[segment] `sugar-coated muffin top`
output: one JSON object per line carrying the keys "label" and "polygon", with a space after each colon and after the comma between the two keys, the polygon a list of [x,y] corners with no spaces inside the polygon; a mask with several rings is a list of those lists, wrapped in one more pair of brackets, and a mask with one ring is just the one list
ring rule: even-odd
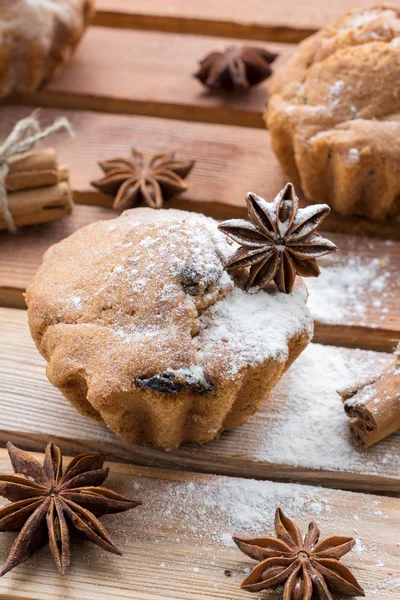
{"label": "sugar-coated muffin top", "polygon": [[291,294],[282,294],[273,286],[267,292],[254,289],[247,292],[241,289],[224,269],[224,260],[234,252],[236,245],[217,229],[217,222],[202,215],[175,210],[155,210],[140,208],[127,211],[114,220],[97,222],[76,232],[47,251],[42,265],[27,291],[28,314],[31,330],[40,350],[48,360],[69,362],[72,368],[83,368],[89,375],[90,389],[93,393],[106,395],[114,390],[127,391],[136,382],[168,372],[200,386],[218,385],[218,380],[233,379],[246,367],[260,363],[271,356],[283,363],[287,357],[289,340],[300,333],[312,334],[312,320],[306,305],[307,290],[300,280]]}
{"label": "sugar-coated muffin top", "polygon": [[284,66],[271,77],[269,88],[269,99],[266,118],[274,149],[286,174],[297,187],[301,186],[306,198],[313,202],[326,202],[339,214],[353,214],[382,219],[398,214],[400,207],[400,6],[383,4],[351,11],[300,44]]}
{"label": "sugar-coated muffin top", "polygon": [[1,0],[0,23],[0,50],[2,58],[0,89],[0,98],[12,93],[33,92],[42,84],[56,76],[70,57],[94,14],[94,0]]}

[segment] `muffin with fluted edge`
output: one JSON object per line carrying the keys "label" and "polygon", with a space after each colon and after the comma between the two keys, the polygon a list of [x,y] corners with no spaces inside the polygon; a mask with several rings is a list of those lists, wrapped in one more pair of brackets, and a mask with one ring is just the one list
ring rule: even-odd
{"label": "muffin with fluted edge", "polygon": [[[118,218],[91,224],[50,248],[26,295],[30,329],[36,345],[48,362],[47,377],[81,413],[105,424],[125,442],[150,443],[170,449],[178,447],[183,442],[205,442],[219,436],[222,431],[241,425],[256,411],[289,366],[310,342],[314,324],[306,306],[307,290],[301,279],[294,280],[291,293],[281,293],[271,278],[247,289],[244,280],[246,269],[242,264],[236,273],[225,266],[240,246],[217,228],[219,223],[202,215],[176,210],[137,208],[125,212]],[[264,203],[276,209],[284,222],[293,247],[304,254],[304,240],[316,223],[316,212],[309,211],[301,223],[294,211],[288,214],[288,200],[281,195],[274,203]],[[270,216],[277,235],[270,233],[259,247],[274,253],[281,242],[276,217]],[[251,202],[262,202],[266,202],[252,194]],[[239,220],[239,227],[248,221]]]}
{"label": "muffin with fluted edge", "polygon": [[351,11],[300,44],[284,66],[273,75],[270,81],[268,106],[265,115],[274,150],[284,171],[297,187],[301,187],[308,202],[325,202],[340,215],[354,215],[376,219],[390,219],[400,214],[400,5],[383,4]]}
{"label": "muffin with fluted edge", "polygon": [[41,85],[57,76],[68,61],[94,15],[94,0],[0,0],[0,98],[15,93],[23,94],[35,92]]}

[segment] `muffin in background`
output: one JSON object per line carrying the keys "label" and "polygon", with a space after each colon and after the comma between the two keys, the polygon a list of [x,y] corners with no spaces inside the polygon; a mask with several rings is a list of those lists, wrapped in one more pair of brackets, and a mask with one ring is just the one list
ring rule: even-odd
{"label": "muffin in background", "polygon": [[49,249],[39,270],[26,295],[30,328],[37,347],[48,362],[47,377],[81,413],[105,424],[125,442],[150,443],[171,449],[185,442],[205,442],[219,436],[222,431],[243,424],[256,411],[289,366],[310,342],[314,324],[306,306],[307,290],[299,278],[291,294],[281,294],[274,285],[271,290],[245,290],[227,274],[223,264],[238,246],[217,229],[218,223],[202,215],[175,210],[138,208],[127,211],[115,220],[98,222],[85,227]]}
{"label": "muffin in background", "polygon": [[57,76],[68,61],[94,15],[94,4],[92,0],[26,0],[2,0],[0,15],[0,98],[15,93],[31,93],[37,90],[41,85]]}
{"label": "muffin in background", "polygon": [[400,213],[400,5],[388,4],[353,10],[301,43],[285,65],[271,77],[269,89],[269,101],[265,116],[274,150],[284,171],[297,187],[302,188],[305,198],[311,203],[325,202],[340,215],[356,215],[377,219],[392,218]]}

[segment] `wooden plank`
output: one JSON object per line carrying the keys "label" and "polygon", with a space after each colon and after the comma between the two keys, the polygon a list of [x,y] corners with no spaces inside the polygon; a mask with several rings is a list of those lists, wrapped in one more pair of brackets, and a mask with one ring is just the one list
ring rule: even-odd
{"label": "wooden plank", "polygon": [[[225,48],[237,41],[199,36],[184,36],[165,33],[124,30],[102,27],[91,27],[68,66],[58,78],[47,85],[45,89],[32,95],[25,95],[19,99],[25,104],[136,114],[188,120],[197,120],[265,128],[262,117],[267,95],[267,82],[255,87],[246,94],[221,94],[209,92],[192,74],[197,70],[199,61],[211,51]],[[280,58],[273,64],[276,68],[294,48],[289,45],[269,43],[268,47],[280,53]]]}
{"label": "wooden plank", "polygon": [[110,209],[99,207],[79,206],[74,209],[72,215],[61,220],[45,224],[22,228],[15,234],[4,232],[0,235],[0,305],[25,308],[25,302],[23,296],[25,290],[41,262],[44,252],[53,244],[68,236],[78,229],[96,220],[111,218],[115,217],[115,212]]}
{"label": "wooden plank", "polygon": [[[250,596],[238,586],[255,563],[240,552],[230,540],[233,534],[245,537],[273,534],[273,520],[275,508],[280,505],[305,531],[310,521],[317,520],[323,538],[338,534],[354,536],[357,540],[356,548],[342,560],[352,571],[366,591],[366,595],[377,600],[395,600],[398,596],[400,569],[398,535],[400,520],[400,503],[399,499],[328,490],[312,487],[190,474],[123,465],[111,464],[112,473],[107,482],[108,486],[123,494],[142,499],[142,506],[123,514],[103,517],[102,521],[123,553],[122,558],[109,554],[86,542],[75,543],[72,548],[71,570],[65,578],[56,575],[48,548],[44,548],[28,562],[6,575],[0,582],[0,599],[5,600],[123,600],[158,600],[163,597],[178,600],[245,600]],[[5,560],[15,534],[0,534],[0,557]],[[5,450],[0,450],[0,472],[12,472]]]}
{"label": "wooden plank", "polygon": [[[206,213],[217,218],[245,215],[245,193],[251,189],[266,197],[272,197],[286,182],[270,146],[269,133],[263,130],[161,119],[149,117],[114,115],[85,111],[42,109],[41,120],[45,126],[61,115],[67,115],[77,135],[74,139],[64,134],[54,135],[51,139],[51,145],[57,150],[59,161],[68,165],[75,201],[111,207],[113,198],[99,193],[96,189],[90,186],[90,181],[99,178],[102,172],[97,164],[97,160],[121,156],[129,156],[131,146],[150,154],[175,150],[178,156],[196,161],[195,166],[187,180],[189,188],[187,193],[167,205]],[[4,138],[17,121],[31,113],[29,107],[13,105],[0,107],[0,138]]]}
{"label": "wooden plank", "polygon": [[157,448],[125,444],[119,441],[112,432],[77,413],[55,388],[51,386],[45,377],[45,362],[36,350],[29,334],[25,311],[0,309],[0,328],[2,343],[0,350],[0,442],[4,444],[9,439],[29,449],[39,450],[50,437],[59,442],[65,453],[74,454],[88,448],[104,451],[112,459],[154,466],[180,468],[239,476],[303,482],[347,489],[400,494],[400,465],[396,458],[400,450],[400,431],[367,451],[355,448],[350,437],[348,424],[337,389],[346,387],[364,375],[379,372],[393,358],[386,354],[312,344],[294,364],[276,388],[262,410],[244,426],[222,435],[220,439],[201,446],[185,444],[178,450],[167,452]]}
{"label": "wooden plank", "polygon": [[[83,111],[45,109],[41,112],[43,124],[49,124],[57,117],[65,113],[73,125],[76,135],[75,140],[63,135],[54,136],[51,141],[58,153],[61,162],[69,166],[72,185],[76,202],[111,207],[113,199],[92,188],[89,182],[102,174],[96,162],[101,159],[128,155],[132,145],[148,154],[175,150],[181,156],[197,162],[188,179],[188,191],[169,203],[168,206],[201,212],[218,219],[247,216],[244,198],[247,191],[252,190],[268,200],[287,182],[272,150],[268,132],[256,129],[169,120],[146,117],[113,115]],[[369,235],[400,240],[400,223],[392,221],[378,223],[365,219],[345,218],[332,213],[324,223],[324,228],[334,231]],[[4,138],[16,122],[30,113],[25,106],[0,106],[0,138]]]}
{"label": "wooden plank", "polygon": [[382,351],[392,351],[400,337],[400,313],[398,300],[400,292],[400,242],[374,240],[370,238],[329,233],[329,237],[337,244],[339,250],[336,254],[320,259],[321,275],[316,279],[307,279],[306,283],[309,290],[309,307],[315,321],[315,331],[314,340],[326,344],[343,345],[356,348],[369,348]]}
{"label": "wooden plank", "polygon": [[[398,303],[400,262],[400,243],[330,233],[330,238],[339,246],[339,253],[322,260],[323,270],[320,278],[306,280],[310,293],[309,306],[316,322],[315,340],[322,343],[387,351],[392,351],[400,335],[400,308]],[[43,254],[48,247],[72,233],[79,228],[99,219],[111,218],[116,215],[111,209],[76,205],[72,216],[57,222],[22,229],[15,235],[3,232],[0,237],[0,305],[21,308],[25,307],[23,294],[41,262]]]}
{"label": "wooden plank", "polygon": [[[111,206],[112,199],[95,191],[89,184],[90,180],[99,177],[100,170],[95,162],[99,159],[128,154],[130,147],[134,145],[150,154],[175,149],[180,157],[196,160],[196,166],[188,179],[189,191],[166,206],[203,212],[215,218],[246,216],[244,197],[249,188],[266,198],[271,198],[283,185],[285,180],[269,145],[268,133],[252,129],[173,121],[151,118],[115,116],[86,112],[66,111],[78,136],[75,141],[64,135],[56,136],[51,140],[58,152],[60,161],[69,165],[76,201],[103,204],[105,208],[78,206],[72,217],[54,224],[22,229],[16,237],[4,233],[0,234],[0,303],[6,306],[24,306],[22,294],[35,272],[47,247],[88,223],[103,218],[110,218],[117,214],[106,208]],[[333,236],[342,252],[326,260],[330,276],[309,281],[315,315],[318,319],[316,334],[317,341],[385,350],[391,350],[400,330],[400,309],[397,302],[400,261],[400,244],[349,236]],[[2,107],[0,111],[0,137],[4,137],[16,121],[27,114],[27,107]],[[42,120],[46,125],[62,112],[43,110]],[[348,266],[356,267],[359,279],[355,281],[348,271]],[[341,313],[332,309],[332,300],[341,305]],[[336,228],[335,217],[326,223],[327,228]],[[318,302],[318,296],[326,287],[324,301]],[[384,267],[380,268],[379,260],[383,260]],[[333,314],[337,319],[331,322]],[[317,297],[313,300],[314,289]]]}
{"label": "wooden plank", "polygon": [[291,42],[297,42],[352,8],[365,6],[365,0],[338,0],[334,2],[322,3],[318,0],[311,0],[305,4],[298,1],[286,0],[279,2],[261,2],[257,0],[250,0],[246,2],[227,0],[196,0],[189,2],[185,0],[174,0],[166,3],[162,0],[148,0],[144,3],[140,0],[97,0],[98,11],[95,20],[95,24],[198,34]]}

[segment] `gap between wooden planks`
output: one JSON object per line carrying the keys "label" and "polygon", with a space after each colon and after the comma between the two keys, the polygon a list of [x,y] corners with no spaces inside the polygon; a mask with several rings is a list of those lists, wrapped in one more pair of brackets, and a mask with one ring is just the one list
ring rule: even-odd
{"label": "gap between wooden planks", "polygon": [[[285,179],[270,148],[268,133],[249,129],[137,117],[125,117],[86,112],[66,111],[78,136],[75,142],[65,135],[55,136],[52,141],[59,154],[59,160],[69,166],[76,201],[111,205],[112,199],[90,188],[89,181],[102,175],[96,160],[128,154],[132,145],[150,154],[175,149],[178,156],[196,160],[196,165],[188,179],[189,191],[166,206],[199,211],[216,218],[246,216],[244,197],[247,191],[251,190],[270,200],[284,184]],[[364,269],[381,258],[385,267],[375,269],[380,279],[387,275],[388,279],[386,289],[367,294],[361,289],[350,294],[344,320],[341,314],[332,324],[332,314],[317,320],[316,341],[391,351],[400,334],[400,310],[396,301],[400,264],[400,244],[347,236],[334,237],[343,254],[332,257],[331,266],[345,268],[349,256],[355,264],[358,260]],[[77,206],[72,217],[54,224],[21,230],[16,237],[3,233],[0,237],[0,303],[4,305],[24,307],[22,294],[40,264],[44,251],[51,245],[81,227],[95,220],[117,216],[111,210],[97,206]],[[0,137],[4,137],[16,121],[27,114],[27,108],[14,106],[0,108]],[[366,229],[364,222],[333,217],[326,224],[327,228]],[[345,299],[340,289],[342,271],[339,270],[331,292],[343,303]],[[42,119],[45,125],[60,115],[61,111],[43,110]],[[383,233],[390,233],[387,227],[382,226]]]}
{"label": "gap between wooden planks", "polygon": [[[192,75],[198,70],[199,61],[212,51],[225,48],[237,41],[199,36],[187,36],[165,33],[125,30],[103,27],[90,27],[75,55],[59,77],[45,86],[41,91],[31,95],[25,95],[19,99],[21,103],[33,105],[92,110],[107,112],[137,114],[194,121],[205,121],[261,128],[265,128],[262,115],[267,98],[267,81],[253,88],[246,94],[225,94],[210,92]],[[276,69],[295,48],[290,45],[269,43],[268,48],[281,54],[274,64]],[[249,41],[253,45],[264,45],[257,42]]]}
{"label": "gap between wooden planks", "polygon": [[349,432],[348,420],[344,413],[337,389],[347,387],[367,374],[379,373],[392,359],[391,355],[312,344],[294,364],[273,392],[261,411],[245,425],[223,435],[220,439],[201,446],[185,444],[178,450],[166,452],[160,448],[123,444],[111,431],[79,414],[48,381],[45,375],[45,362],[38,352],[29,334],[26,312],[2,308],[0,312],[1,345],[0,350],[0,442],[4,444],[9,440],[28,449],[40,450],[50,438],[60,443],[65,453],[74,454],[87,449],[103,451],[112,459],[148,465],[190,469],[229,475],[311,483],[332,487],[381,493],[400,493],[400,466],[396,458],[400,451],[400,432],[392,436],[365,452],[353,445]]}
{"label": "gap between wooden planks", "polygon": [[365,0],[337,0],[331,3],[322,3],[318,0],[312,0],[306,3],[292,0],[284,0],[280,2],[262,2],[255,0],[244,2],[237,0],[194,0],[174,0],[167,3],[161,0],[97,0],[97,13],[94,24],[130,28],[137,28],[231,37],[290,42],[297,42],[338,17],[344,12],[351,9],[365,6]]}
{"label": "gap between wooden planks", "polygon": [[[336,234],[328,235],[338,246],[339,252],[322,260],[322,275],[317,279],[308,281],[310,292],[309,304],[315,320],[315,333],[314,340],[321,343],[371,349],[391,352],[400,338],[400,308],[398,303],[400,260],[400,243]],[[27,286],[34,276],[48,247],[82,227],[100,219],[108,219],[117,216],[111,209],[89,206],[76,206],[72,216],[57,222],[21,229],[17,234],[1,233],[0,238],[0,305],[21,308],[26,307],[23,295]],[[360,290],[352,280],[353,268],[355,281],[360,281]]]}
{"label": "gap between wooden planks", "polygon": [[[377,600],[396,600],[398,596],[398,582],[400,576],[398,534],[400,523],[400,500],[299,485],[253,481],[116,464],[110,464],[112,472],[106,483],[108,487],[130,497],[142,499],[142,506],[122,514],[102,517],[102,521],[124,554],[119,558],[87,542],[78,542],[72,545],[71,568],[66,577],[57,576],[48,548],[44,547],[26,563],[17,567],[0,580],[0,600],[123,600],[155,600],[170,598],[174,600],[246,600],[250,595],[238,587],[255,563],[231,544],[231,535],[250,537],[273,534],[274,509],[279,505],[306,531],[309,521],[316,520],[321,530],[321,538],[339,534],[353,536],[359,540],[355,549],[341,560],[349,567],[366,591],[366,595]],[[0,534],[0,560],[5,560],[15,534]],[[0,472],[12,473],[5,449],[0,449]],[[42,462],[43,454],[37,454],[36,458]]]}
{"label": "gap between wooden planks", "polygon": [[[189,191],[170,202],[166,206],[204,213],[217,219],[247,216],[245,193],[251,190],[270,201],[284,185],[286,179],[271,148],[269,133],[263,130],[201,123],[192,123],[148,117],[114,115],[85,111],[42,109],[41,116],[42,124],[51,124],[56,117],[67,115],[76,133],[76,138],[72,139],[65,135],[54,136],[51,141],[58,153],[60,162],[68,164],[75,201],[79,203],[111,207],[113,198],[99,192],[89,184],[91,180],[99,178],[102,173],[97,164],[97,160],[122,156],[128,156],[133,146],[149,155],[162,152],[175,151],[178,157],[194,160],[196,164],[187,181]],[[340,232],[369,235],[385,238],[400,239],[400,229],[399,222],[388,221],[378,222],[362,218],[343,217],[332,212],[324,222],[324,229]],[[31,113],[26,106],[0,106],[0,138],[4,138],[17,121]]]}

